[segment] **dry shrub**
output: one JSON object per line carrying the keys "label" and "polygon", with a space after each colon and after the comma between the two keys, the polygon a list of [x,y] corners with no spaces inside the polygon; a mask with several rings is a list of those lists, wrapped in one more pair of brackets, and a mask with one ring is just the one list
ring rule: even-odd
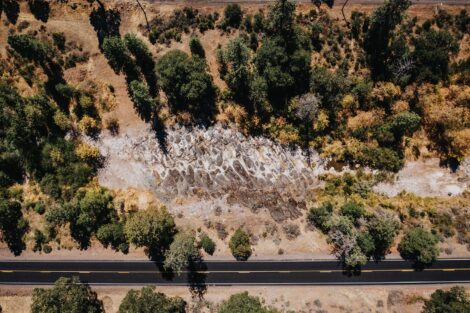
{"label": "dry shrub", "polygon": [[458,157],[462,157],[469,156],[470,154],[470,128],[465,128],[465,129],[453,131],[449,132],[448,135],[450,137],[451,147],[452,153],[453,153]]}
{"label": "dry shrub", "polygon": [[396,114],[397,113],[408,111],[410,110],[408,102],[401,100],[399,100],[394,103],[392,107],[392,111]]}
{"label": "dry shrub", "polygon": [[247,113],[245,109],[239,105],[233,104],[229,104],[220,108],[220,113],[216,116],[216,120],[222,124],[223,125],[235,124],[239,126],[244,126],[246,123],[247,117]]}
{"label": "dry shrub", "polygon": [[86,143],[83,142],[79,144],[75,150],[76,155],[80,158],[85,161],[92,162],[96,162],[100,157],[101,156],[98,148],[90,145]]}
{"label": "dry shrub", "polygon": [[385,114],[383,110],[372,110],[370,111],[359,111],[357,115],[348,119],[347,123],[349,130],[356,130],[360,128],[370,128],[379,125],[383,120]]}

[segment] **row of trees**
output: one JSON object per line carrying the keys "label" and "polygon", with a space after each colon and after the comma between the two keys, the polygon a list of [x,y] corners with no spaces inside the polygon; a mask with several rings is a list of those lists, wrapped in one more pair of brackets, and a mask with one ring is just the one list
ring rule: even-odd
{"label": "row of trees", "polygon": [[[320,206],[311,208],[308,214],[308,221],[328,236],[329,240],[335,247],[335,254],[347,268],[359,268],[366,263],[369,258],[380,260],[384,258],[393,244],[400,228],[400,223],[397,217],[386,212],[370,213],[361,205],[353,202],[345,203],[337,213],[331,203],[327,202]],[[403,259],[414,261],[416,266],[423,266],[431,264],[440,254],[437,246],[438,236],[419,226],[408,229],[397,247]]]}
{"label": "row of trees", "polygon": [[[38,288],[33,291],[31,313],[60,313],[64,312],[73,313],[100,313],[105,312],[102,300],[98,296],[88,285],[80,283],[79,278],[62,278],[57,280],[53,288],[47,289]],[[144,287],[139,290],[130,290],[122,301],[118,309],[118,313],[182,313],[187,312],[187,304],[181,297],[170,297],[160,292],[156,292],[154,287]],[[439,289],[432,293],[430,298],[425,300],[421,313],[467,313],[470,309],[470,297],[463,287],[455,287],[448,290]],[[231,296],[217,307],[217,313],[279,313],[279,310],[263,305],[264,301],[257,297],[251,296],[245,291]]]}

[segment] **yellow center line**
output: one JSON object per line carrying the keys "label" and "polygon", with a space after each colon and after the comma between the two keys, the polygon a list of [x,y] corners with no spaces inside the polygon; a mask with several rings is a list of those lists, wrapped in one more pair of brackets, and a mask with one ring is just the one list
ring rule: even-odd
{"label": "yellow center line", "polygon": [[[163,274],[168,272],[161,272],[157,270],[127,271],[96,270],[83,271],[77,270],[20,270],[0,270],[0,272],[5,273],[23,272],[26,273],[79,273],[83,274],[100,273],[137,274],[154,274],[159,273]],[[346,271],[342,269],[336,270],[323,270],[314,269],[310,270],[264,270],[242,271],[226,270],[228,271],[216,271],[218,270],[210,271],[182,271],[182,273],[198,273],[202,274],[217,273],[237,273],[241,274],[258,273],[312,273],[316,272],[321,273],[341,273]],[[364,269],[360,271],[364,273],[381,272],[413,272],[416,270],[407,268],[405,269]],[[426,268],[421,271],[470,271],[470,268]]]}

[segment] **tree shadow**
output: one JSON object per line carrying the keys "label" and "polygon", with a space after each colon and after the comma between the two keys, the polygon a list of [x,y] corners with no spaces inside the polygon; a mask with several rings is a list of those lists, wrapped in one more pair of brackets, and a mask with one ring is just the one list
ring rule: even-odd
{"label": "tree shadow", "polygon": [[29,0],[28,3],[31,12],[37,20],[39,20],[45,23],[48,21],[50,10],[49,2],[48,2],[44,0]]}
{"label": "tree shadow", "polygon": [[207,266],[201,258],[190,263],[188,270],[188,275],[187,280],[189,287],[190,292],[193,298],[203,299],[205,294],[207,291],[207,286],[206,281],[207,275],[206,270],[207,272]]}
{"label": "tree shadow", "polygon": [[94,8],[90,15],[89,20],[94,29],[97,34],[99,44],[99,48],[102,49],[103,42],[106,37],[115,36],[120,37],[119,26],[120,28],[121,19],[119,11],[112,9],[107,10],[102,3],[98,0],[99,8]]}
{"label": "tree shadow", "polygon": [[155,133],[159,146],[162,152],[166,155],[168,154],[167,143],[167,135],[168,135],[164,124],[155,112],[153,117],[152,124],[152,129]]}
{"label": "tree shadow", "polygon": [[14,0],[2,0],[4,1],[0,1],[0,10],[1,8],[3,12],[5,12],[7,18],[10,23],[15,24],[16,24],[19,16],[20,11],[20,7],[18,2]]}

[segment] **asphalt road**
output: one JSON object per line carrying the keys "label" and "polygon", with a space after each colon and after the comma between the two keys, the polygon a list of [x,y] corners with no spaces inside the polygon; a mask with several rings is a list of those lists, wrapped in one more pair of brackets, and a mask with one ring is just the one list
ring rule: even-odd
{"label": "asphalt road", "polygon": [[184,271],[179,276],[159,270],[159,265],[149,261],[0,261],[0,284],[19,285],[34,285],[51,284],[61,276],[79,276],[81,281],[94,285],[187,285],[195,287],[200,287],[214,285],[358,285],[460,283],[470,283],[470,259],[443,259],[438,261],[431,266],[422,270],[415,270],[411,263],[402,260],[374,262],[369,262],[360,273],[352,273],[344,272],[340,264],[335,261],[252,261],[246,262],[224,261],[212,261],[197,265],[191,270]]}

